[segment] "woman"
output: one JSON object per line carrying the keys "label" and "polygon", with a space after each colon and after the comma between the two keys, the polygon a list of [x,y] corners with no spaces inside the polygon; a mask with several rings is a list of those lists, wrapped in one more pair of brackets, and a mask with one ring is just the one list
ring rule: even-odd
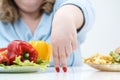
{"label": "woman", "polygon": [[[62,66],[64,72],[68,71],[67,70],[67,66],[76,66],[81,65],[80,49],[78,45],[80,45],[83,41],[86,33],[90,27],[91,23],[92,25],[93,17],[93,13],[91,7],[91,6],[88,0],[1,0],[1,11],[0,20],[1,18],[0,25],[0,47],[6,47],[10,41],[17,40],[23,40],[27,41],[34,40],[43,40],[51,43],[53,48],[53,60],[51,60],[50,66],[55,66],[56,71],[59,72],[60,70],[60,66]],[[53,63],[54,61],[54,65]]]}

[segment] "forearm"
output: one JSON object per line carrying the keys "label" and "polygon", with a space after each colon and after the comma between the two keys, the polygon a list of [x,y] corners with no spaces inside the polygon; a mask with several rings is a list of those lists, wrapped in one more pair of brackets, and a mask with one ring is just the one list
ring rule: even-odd
{"label": "forearm", "polygon": [[[77,28],[75,29],[78,29],[83,25],[84,19],[82,11],[76,6],[72,5],[66,5],[62,7],[56,12],[56,13],[54,17],[54,19],[55,19],[62,21],[63,21],[63,25],[65,23],[69,23],[69,24],[65,26],[72,25],[73,25]],[[59,18],[60,19],[58,19],[58,18]],[[58,21],[58,22],[59,22],[60,21]]]}

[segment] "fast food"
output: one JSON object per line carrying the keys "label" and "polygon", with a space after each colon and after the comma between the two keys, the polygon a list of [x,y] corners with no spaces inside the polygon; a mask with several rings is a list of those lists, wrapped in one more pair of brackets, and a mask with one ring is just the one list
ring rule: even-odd
{"label": "fast food", "polygon": [[97,53],[87,58],[83,58],[84,63],[93,64],[120,64],[120,47],[118,48],[114,51],[112,51],[108,54],[103,54]]}
{"label": "fast food", "polygon": [[98,53],[95,54],[87,58],[84,58],[84,63],[88,63],[97,64],[111,64],[113,61],[114,60],[113,57],[109,56],[111,55],[107,55],[103,54],[105,55]]}

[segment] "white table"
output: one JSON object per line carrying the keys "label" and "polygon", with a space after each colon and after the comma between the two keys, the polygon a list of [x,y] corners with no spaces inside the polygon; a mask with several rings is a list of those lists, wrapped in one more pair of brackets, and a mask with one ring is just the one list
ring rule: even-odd
{"label": "white table", "polygon": [[67,73],[59,72],[61,73],[56,73],[54,69],[55,68],[48,68],[46,72],[42,72],[42,74],[40,71],[32,73],[0,73],[0,80],[120,80],[120,73],[118,72],[106,72],[98,71],[89,67],[71,67],[73,68],[69,68]]}

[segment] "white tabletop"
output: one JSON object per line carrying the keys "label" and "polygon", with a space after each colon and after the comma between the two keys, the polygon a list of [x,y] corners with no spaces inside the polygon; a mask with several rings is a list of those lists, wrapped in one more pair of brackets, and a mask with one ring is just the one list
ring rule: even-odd
{"label": "white tabletop", "polygon": [[40,71],[32,73],[0,73],[0,80],[120,80],[120,73],[118,72],[104,72],[93,69],[89,67],[73,67],[69,68],[67,73],[62,72],[58,73],[55,72],[54,68],[48,68],[46,72],[40,72]]}

